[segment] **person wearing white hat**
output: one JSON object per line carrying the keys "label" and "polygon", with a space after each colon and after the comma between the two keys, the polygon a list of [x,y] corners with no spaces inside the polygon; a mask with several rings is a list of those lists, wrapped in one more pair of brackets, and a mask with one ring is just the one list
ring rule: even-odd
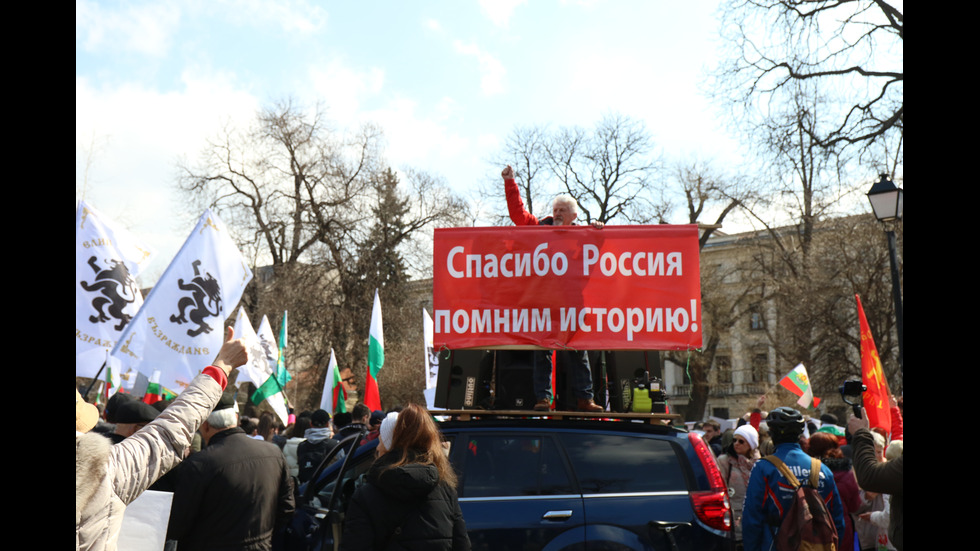
{"label": "person wearing white hat", "polygon": [[736,541],[741,541],[742,537],[741,528],[741,518],[745,493],[753,466],[761,456],[758,449],[759,441],[758,431],[749,424],[745,424],[735,429],[732,443],[724,453],[716,459],[723,478],[728,486],[729,498],[733,511],[735,522]]}
{"label": "person wearing white hat", "polygon": [[125,508],[157,480],[180,462],[194,434],[220,398],[230,372],[247,361],[247,348],[241,339],[234,340],[234,331],[229,327],[225,341],[213,364],[205,368],[177,398],[158,417],[131,436],[114,446],[104,435],[90,431],[97,421],[98,413],[93,405],[85,403],[76,388],[76,550],[116,550]]}

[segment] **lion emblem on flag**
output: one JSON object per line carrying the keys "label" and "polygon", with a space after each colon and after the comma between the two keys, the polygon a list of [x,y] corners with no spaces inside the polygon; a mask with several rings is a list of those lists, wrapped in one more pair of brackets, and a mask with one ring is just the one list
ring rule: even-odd
{"label": "lion emblem on flag", "polygon": [[111,258],[107,263],[107,268],[99,267],[97,256],[93,256],[88,260],[88,264],[93,270],[95,274],[92,284],[81,280],[80,285],[85,291],[101,293],[92,300],[92,307],[99,313],[89,317],[90,322],[97,323],[108,322],[114,320],[119,321],[113,328],[120,332],[131,320],[133,316],[123,311],[131,304],[135,303],[137,290],[134,279],[124,263]]}
{"label": "lion emblem on flag", "polygon": [[189,292],[191,296],[184,296],[177,303],[178,313],[170,316],[170,321],[179,324],[193,322],[198,327],[187,330],[187,335],[194,337],[202,333],[210,333],[213,328],[204,321],[208,318],[218,316],[222,310],[221,288],[218,282],[209,272],[202,276],[199,268],[202,261],[197,260],[192,263],[195,277],[186,284],[183,278],[177,280],[179,289]]}

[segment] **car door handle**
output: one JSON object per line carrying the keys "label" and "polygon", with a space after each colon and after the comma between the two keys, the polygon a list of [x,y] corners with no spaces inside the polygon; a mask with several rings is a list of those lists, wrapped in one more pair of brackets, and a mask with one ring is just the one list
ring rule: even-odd
{"label": "car door handle", "polygon": [[573,512],[572,510],[561,510],[559,511],[549,511],[545,513],[542,517],[543,520],[552,521],[561,521],[566,520],[572,516]]}

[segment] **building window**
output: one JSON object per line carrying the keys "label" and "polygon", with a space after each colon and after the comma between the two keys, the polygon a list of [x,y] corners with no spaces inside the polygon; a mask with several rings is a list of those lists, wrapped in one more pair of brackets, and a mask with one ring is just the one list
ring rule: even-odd
{"label": "building window", "polygon": [[750,309],[749,318],[749,322],[750,330],[764,330],[764,318],[763,314],[759,305],[753,305]]}
{"label": "building window", "polygon": [[762,383],[768,383],[768,378],[769,367],[768,362],[768,355],[764,353],[754,354],[752,358],[752,378],[753,382]]}
{"label": "building window", "polygon": [[723,384],[728,384],[732,383],[732,375],[730,358],[726,356],[716,356],[717,376],[718,383]]}

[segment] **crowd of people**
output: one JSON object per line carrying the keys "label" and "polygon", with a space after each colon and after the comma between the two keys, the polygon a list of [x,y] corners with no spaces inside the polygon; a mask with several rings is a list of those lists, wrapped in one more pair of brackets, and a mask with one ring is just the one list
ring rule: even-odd
{"label": "crowd of people", "polygon": [[728,487],[739,548],[752,551],[772,548],[774,536],[794,496],[792,484],[778,469],[778,461],[786,464],[801,484],[808,484],[813,458],[820,461],[817,489],[825,501],[836,528],[840,549],[870,551],[903,550],[903,399],[891,400],[891,434],[879,428],[870,429],[865,413],[860,416],[851,415],[845,428],[834,415],[826,414],[817,419],[807,419],[797,410],[785,406],[764,413],[764,397],[760,397],[756,408],[739,419],[736,426],[723,431],[719,422],[710,419],[699,426],[706,442],[714,452],[723,479]]}
{"label": "crowd of people", "polygon": [[167,526],[167,548],[181,550],[272,549],[294,513],[299,485],[309,480],[325,457],[351,435],[358,435],[333,457],[340,458],[353,447],[378,438],[378,457],[364,484],[354,493],[341,542],[345,550],[384,548],[388,545],[424,540],[431,549],[469,550],[469,543],[456,493],[456,479],[435,424],[425,408],[412,404],[385,414],[358,403],[350,413],[339,413],[333,418],[323,409],[298,414],[285,428],[271,412],[255,418],[242,416],[228,382],[229,372],[247,361],[246,345],[230,329],[216,359],[173,402],[150,405],[122,392],[113,396],[103,412],[84,400],[76,388],[76,549],[116,550],[126,507],[150,488],[174,493]]}
{"label": "crowd of people", "polygon": [[[298,486],[311,480],[329,455],[338,460],[359,444],[378,439],[377,457],[364,482],[353,492],[346,515],[341,550],[417,548],[457,551],[471,548],[456,492],[456,477],[434,422],[424,407],[413,404],[387,412],[373,411],[363,404],[333,417],[323,409],[297,414],[285,428],[271,411],[254,418],[241,415],[228,383],[229,372],[247,361],[246,345],[229,329],[217,357],[175,400],[151,405],[119,392],[106,405],[104,416],[76,390],[76,549],[116,549],[125,508],[148,489],[174,492],[167,534],[168,545],[184,550],[271,549],[295,511]],[[751,551],[773,548],[774,535],[794,494],[790,478],[814,485],[832,515],[840,549],[876,551],[903,548],[903,435],[900,399],[894,402],[891,434],[869,427],[866,415],[852,416],[844,429],[832,415],[811,423],[796,409],[781,407],[764,413],[762,397],[754,410],[726,431],[714,420],[700,425],[728,488],[738,547]],[[573,225],[578,215],[575,199],[561,195],[552,204],[552,216],[539,219],[525,210],[510,165],[502,173],[510,217],[516,225]],[[565,352],[577,410],[598,413],[605,408],[595,403],[587,352]],[[536,352],[533,368],[534,410],[549,410],[552,399],[551,364],[544,352]]]}

